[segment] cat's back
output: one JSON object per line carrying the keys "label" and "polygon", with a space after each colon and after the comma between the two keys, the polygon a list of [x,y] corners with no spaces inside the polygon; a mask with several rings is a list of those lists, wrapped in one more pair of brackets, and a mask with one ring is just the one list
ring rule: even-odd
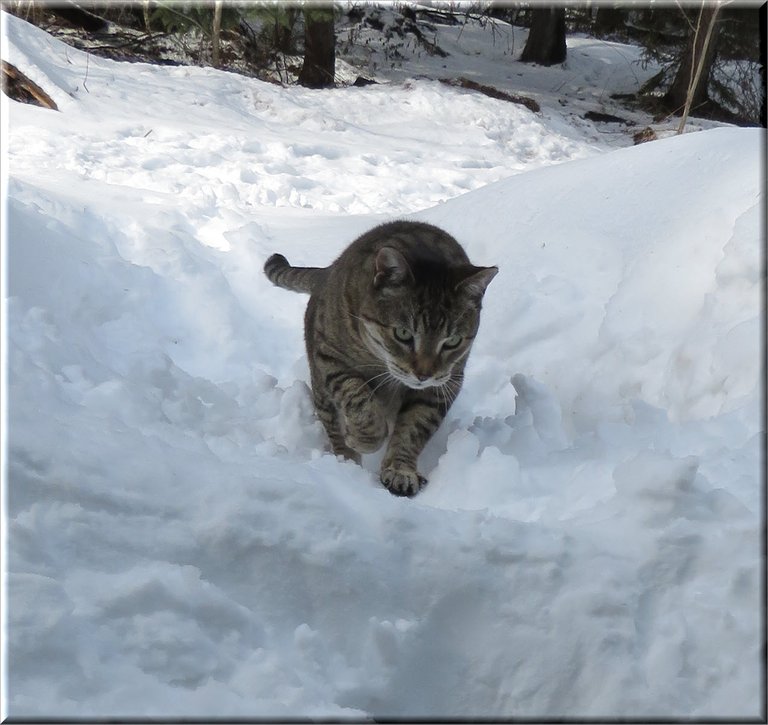
{"label": "cat's back", "polygon": [[463,265],[469,262],[467,255],[459,243],[450,235],[438,227],[423,222],[395,221],[382,224],[370,230],[351,243],[333,265],[351,269],[361,269],[372,265],[377,252],[383,247],[393,247],[403,254],[408,260],[415,263],[420,262],[448,267]]}

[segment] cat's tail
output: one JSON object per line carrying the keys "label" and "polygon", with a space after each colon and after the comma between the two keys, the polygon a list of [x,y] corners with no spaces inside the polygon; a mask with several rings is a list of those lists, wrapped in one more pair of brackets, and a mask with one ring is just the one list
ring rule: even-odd
{"label": "cat's tail", "polygon": [[268,279],[277,286],[296,292],[312,293],[316,287],[324,281],[327,272],[327,268],[305,267],[293,267],[282,254],[272,254],[264,265],[264,271]]}

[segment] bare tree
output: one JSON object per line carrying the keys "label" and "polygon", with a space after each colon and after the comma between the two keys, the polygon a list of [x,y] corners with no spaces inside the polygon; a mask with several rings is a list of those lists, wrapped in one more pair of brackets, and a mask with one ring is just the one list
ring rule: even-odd
{"label": "bare tree", "polygon": [[723,3],[702,0],[695,26],[691,23],[691,30],[680,65],[673,81],[664,98],[665,105],[669,108],[682,111],[682,117],[677,133],[682,133],[691,110],[706,103],[708,99],[708,89],[710,73],[716,56],[716,43],[719,30],[718,16]]}
{"label": "bare tree", "polygon": [[305,29],[305,47],[303,64],[298,77],[298,83],[307,87],[316,88],[332,87],[334,83],[335,71],[335,48],[334,13],[332,5],[313,5],[304,9]]}
{"label": "bare tree", "polygon": [[211,40],[212,42],[212,64],[214,68],[220,67],[220,44],[221,34],[222,14],[223,0],[215,0],[214,5],[214,9]]}
{"label": "bare tree", "polygon": [[566,38],[565,7],[559,6],[557,7],[537,7],[533,9],[531,26],[528,38],[520,59],[523,62],[531,62],[547,66],[564,62],[566,58]]}

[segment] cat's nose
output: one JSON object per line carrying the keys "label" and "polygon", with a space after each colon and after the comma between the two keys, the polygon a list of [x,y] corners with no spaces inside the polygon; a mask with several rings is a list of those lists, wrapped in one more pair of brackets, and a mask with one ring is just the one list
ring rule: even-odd
{"label": "cat's nose", "polygon": [[431,367],[425,366],[419,366],[414,369],[414,374],[418,381],[421,382],[427,381],[433,377],[433,371]]}
{"label": "cat's nose", "polygon": [[423,355],[417,355],[413,361],[412,368],[413,373],[419,382],[424,382],[432,377],[434,364],[429,358]]}

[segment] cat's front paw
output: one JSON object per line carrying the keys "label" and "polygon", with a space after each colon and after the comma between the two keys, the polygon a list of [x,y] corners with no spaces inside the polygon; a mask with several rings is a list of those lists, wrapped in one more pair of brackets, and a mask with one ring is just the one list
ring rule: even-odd
{"label": "cat's front paw", "polygon": [[427,483],[427,479],[414,469],[399,468],[391,467],[386,467],[381,469],[380,478],[381,482],[393,495],[410,497],[418,493]]}

